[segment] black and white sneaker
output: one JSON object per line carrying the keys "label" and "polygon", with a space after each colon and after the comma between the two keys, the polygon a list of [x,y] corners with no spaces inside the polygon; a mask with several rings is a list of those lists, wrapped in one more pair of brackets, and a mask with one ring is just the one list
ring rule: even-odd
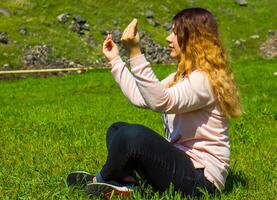
{"label": "black and white sneaker", "polygon": [[67,185],[70,186],[75,186],[83,188],[85,188],[87,184],[92,183],[94,176],[87,172],[83,171],[73,171],[75,172],[71,172],[67,177]]}
{"label": "black and white sneaker", "polygon": [[94,196],[103,197],[107,199],[109,199],[113,196],[117,196],[120,195],[124,197],[131,196],[133,192],[133,191],[132,187],[120,185],[116,185],[108,183],[88,183],[86,187],[85,186],[84,191],[88,196],[92,197]]}

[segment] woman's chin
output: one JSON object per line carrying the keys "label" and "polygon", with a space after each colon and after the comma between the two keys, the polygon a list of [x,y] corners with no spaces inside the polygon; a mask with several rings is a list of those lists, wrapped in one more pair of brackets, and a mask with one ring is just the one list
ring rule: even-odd
{"label": "woman's chin", "polygon": [[178,61],[179,60],[179,56],[176,54],[172,52],[171,51],[170,56],[171,58]]}

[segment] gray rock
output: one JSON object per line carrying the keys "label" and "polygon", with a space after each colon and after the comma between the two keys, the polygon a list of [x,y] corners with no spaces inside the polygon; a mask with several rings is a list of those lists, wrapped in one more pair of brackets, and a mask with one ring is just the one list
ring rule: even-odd
{"label": "gray rock", "polygon": [[272,32],[264,43],[261,44],[260,48],[259,48],[261,53],[264,57],[269,59],[273,58],[277,58],[277,30],[273,31]]}
{"label": "gray rock", "polygon": [[236,3],[241,6],[247,6],[248,4],[249,3],[245,0],[235,0]]}
{"label": "gray rock", "polygon": [[154,15],[152,10],[147,10],[145,13],[146,18],[154,18]]}
{"label": "gray rock", "polygon": [[247,40],[241,39],[237,40],[236,40],[234,44],[236,45],[234,46],[241,47],[242,47],[246,41]]}
{"label": "gray rock", "polygon": [[19,29],[19,33],[23,35],[26,35],[27,31],[25,27],[23,26],[22,25]]}
{"label": "gray rock", "polygon": [[57,20],[62,23],[66,23],[69,17],[70,16],[66,13],[63,13],[57,16]]}
{"label": "gray rock", "polygon": [[166,29],[164,30],[170,31],[172,28],[172,23],[166,22],[167,23],[163,24],[163,27]]}
{"label": "gray rock", "polygon": [[69,26],[69,29],[74,32],[78,33],[80,35],[85,35],[86,31],[89,31],[90,30],[90,26],[83,17],[79,16],[80,15],[75,15],[73,18],[73,20]]}
{"label": "gray rock", "polygon": [[241,45],[241,42],[238,40],[236,40],[234,44],[237,46]]}
{"label": "gray rock", "polygon": [[5,69],[10,69],[12,67],[8,64],[4,64],[2,68]]}
{"label": "gray rock", "polygon": [[89,31],[90,29],[90,25],[87,23],[85,23],[82,27],[83,30]]}
{"label": "gray rock", "polygon": [[160,23],[154,19],[152,18],[147,18],[147,22],[151,25],[155,27],[160,26]]}
{"label": "gray rock", "polygon": [[43,68],[48,65],[50,61],[49,57],[50,47],[49,47],[45,45],[37,45],[35,46],[30,48],[28,52],[25,55],[22,62],[24,66],[32,68],[34,67],[39,68]]}
{"label": "gray rock", "polygon": [[74,32],[78,32],[77,33],[81,31],[82,30],[81,27],[78,23],[71,23],[73,24],[69,25],[69,29]]}
{"label": "gray rock", "polygon": [[79,15],[77,15],[73,16],[73,18],[74,22],[79,23],[77,24],[83,25],[87,22],[85,18],[84,18]]}
{"label": "gray rock", "polygon": [[10,16],[11,15],[8,10],[4,9],[5,8],[0,8],[0,14],[4,15],[5,16]]}
{"label": "gray rock", "polygon": [[27,60],[25,61],[31,62],[32,62],[32,61],[34,58],[34,56],[30,54],[28,55],[26,55],[25,59]]}
{"label": "gray rock", "polygon": [[75,67],[76,65],[74,61],[72,61],[69,63],[69,67]]}
{"label": "gray rock", "polygon": [[247,41],[244,39],[240,39],[241,43],[245,43]]}
{"label": "gray rock", "polygon": [[0,43],[7,44],[9,43],[9,39],[7,33],[5,32],[0,32]]}
{"label": "gray rock", "polygon": [[261,37],[258,35],[251,35],[250,38],[253,39],[259,39]]}

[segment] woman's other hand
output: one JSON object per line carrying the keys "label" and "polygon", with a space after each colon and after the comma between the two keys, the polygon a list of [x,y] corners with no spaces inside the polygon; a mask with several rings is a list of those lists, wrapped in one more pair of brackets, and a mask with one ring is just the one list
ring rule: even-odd
{"label": "woman's other hand", "polygon": [[138,23],[137,19],[133,19],[131,23],[126,27],[122,35],[121,40],[122,43],[128,54],[130,58],[137,56],[141,54],[140,47],[139,42],[140,44],[140,39],[139,34],[137,30],[137,27]]}
{"label": "woman's other hand", "polygon": [[118,47],[113,41],[112,36],[111,34],[108,34],[104,42],[103,41],[103,46],[102,50],[105,56],[109,62],[118,56],[119,56],[119,52]]}

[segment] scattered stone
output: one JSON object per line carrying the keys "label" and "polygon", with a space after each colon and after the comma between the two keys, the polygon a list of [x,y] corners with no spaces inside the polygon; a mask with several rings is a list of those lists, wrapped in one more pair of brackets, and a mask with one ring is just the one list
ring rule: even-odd
{"label": "scattered stone", "polygon": [[0,14],[4,15],[5,16],[10,16],[11,15],[8,10],[4,9],[5,8],[0,8]]}
{"label": "scattered stone", "polygon": [[37,45],[33,47],[32,47],[24,57],[22,62],[25,67],[30,68],[36,67],[36,69],[41,68],[43,68],[49,64],[49,55],[50,49],[48,46],[44,45]]}
{"label": "scattered stone", "polygon": [[87,23],[85,23],[82,27],[83,30],[89,31],[90,29],[90,25]]}
{"label": "scattered stone", "polygon": [[235,43],[235,45],[239,46],[241,43],[239,40],[236,40]]}
{"label": "scattered stone", "polygon": [[74,22],[79,23],[77,24],[84,25],[86,23],[86,19],[85,19],[79,15],[77,15],[73,16],[73,18]]}
{"label": "scattered stone", "polygon": [[152,18],[147,18],[147,22],[154,27],[160,26],[160,23],[154,19]]}
{"label": "scattered stone", "polygon": [[251,35],[250,38],[253,39],[259,39],[261,37],[258,35]]}
{"label": "scattered stone", "polygon": [[11,68],[12,67],[8,64],[4,64],[2,68],[3,70],[7,70]]}
{"label": "scattered stone", "polygon": [[260,49],[261,52],[264,57],[267,58],[271,59],[272,58],[276,58],[277,56],[277,30],[276,30],[272,32],[264,43],[261,44]]}
{"label": "scattered stone", "polygon": [[27,33],[27,31],[25,27],[23,26],[22,25],[19,29],[19,33],[23,35],[26,35]]}
{"label": "scattered stone", "polygon": [[71,31],[79,33],[81,30],[81,26],[80,25],[76,23],[71,23],[73,24],[69,25],[69,28]]}
{"label": "scattered stone", "polygon": [[69,67],[69,63],[72,62],[67,59],[63,57],[60,58],[56,58],[49,66],[51,68],[67,68]]}
{"label": "scattered stone", "polygon": [[147,10],[145,14],[146,18],[154,18],[154,15],[152,10]]}
{"label": "scattered stone", "polygon": [[73,22],[72,20],[71,25],[69,25],[69,29],[74,32],[78,33],[80,35],[84,35],[86,31],[89,31],[90,29],[90,25],[87,23],[86,19],[85,19],[79,15],[75,15],[73,18]]}
{"label": "scattered stone", "polygon": [[72,68],[76,66],[76,65],[74,61],[72,61],[69,63],[69,67]]}
{"label": "scattered stone", "polygon": [[248,4],[249,3],[245,0],[235,0],[236,3],[241,6],[247,6]]}
{"label": "scattered stone", "polygon": [[69,17],[70,16],[66,13],[63,13],[57,16],[57,20],[62,23],[66,23]]}
{"label": "scattered stone", "polygon": [[5,32],[0,32],[0,43],[7,44],[9,43],[9,39],[7,33]]}
{"label": "scattered stone", "polygon": [[[83,35],[88,31],[90,30],[90,26],[87,22],[86,19],[79,15],[74,15],[70,25],[68,26],[69,30],[70,30],[79,34],[79,35]],[[60,22],[65,24],[67,22],[70,15],[66,13],[63,13],[58,16],[57,15],[57,20]]]}
{"label": "scattered stone", "polygon": [[236,40],[234,44],[235,44],[235,46],[239,47],[243,46],[246,41],[247,40],[241,39],[237,40]]}
{"label": "scattered stone", "polygon": [[165,30],[170,31],[172,28],[172,23],[166,22],[167,23],[163,24],[163,28],[165,28]]}

